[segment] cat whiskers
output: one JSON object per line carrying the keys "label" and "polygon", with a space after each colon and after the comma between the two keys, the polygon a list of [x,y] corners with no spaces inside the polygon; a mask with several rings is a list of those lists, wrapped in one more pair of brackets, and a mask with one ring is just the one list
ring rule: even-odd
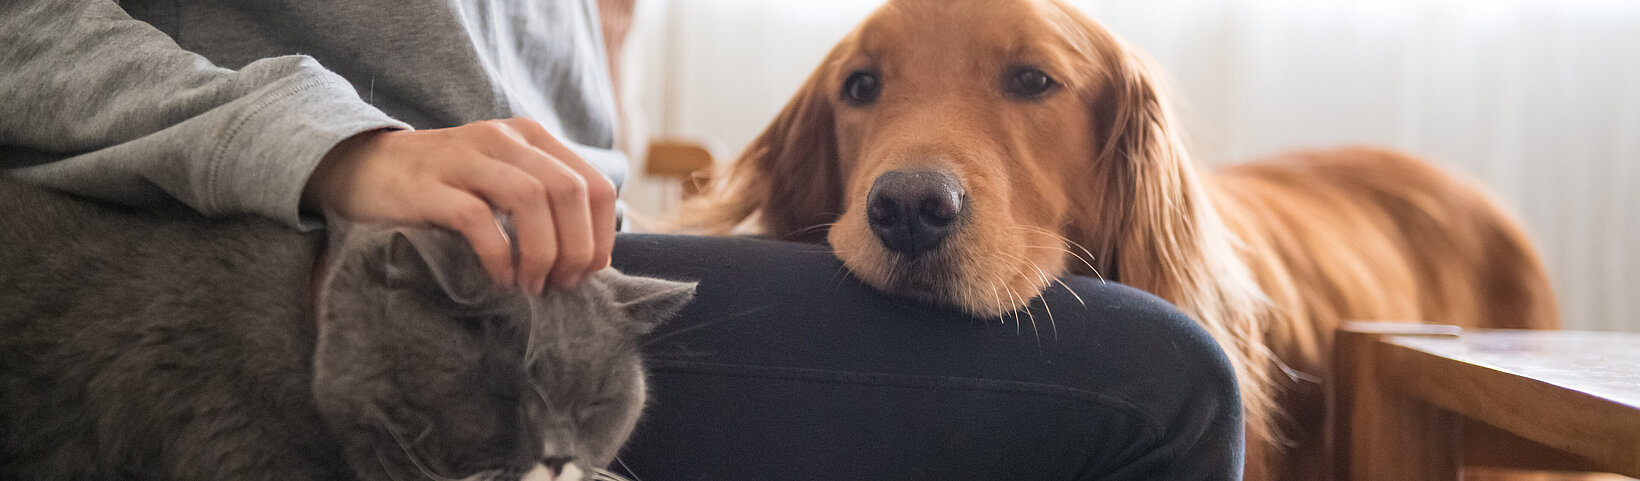
{"label": "cat whiskers", "polygon": [[[539,349],[540,343],[537,342],[537,335],[540,328],[538,323],[531,322],[529,326],[524,356],[526,369],[535,367],[540,356]],[[530,389],[542,402],[544,406],[552,406],[548,392],[537,380],[534,375],[525,376],[526,384]],[[530,298],[531,312],[535,312],[536,299]]]}
{"label": "cat whiskers", "polygon": [[[588,474],[587,481],[643,481],[634,474],[632,475],[634,479],[630,480],[606,469],[594,467],[588,467]],[[621,462],[622,467],[626,469],[630,473],[631,469]],[[620,462],[618,456],[615,461]]]}
{"label": "cat whiskers", "polygon": [[376,457],[378,464],[386,475],[394,481],[404,481],[399,478],[392,467],[387,462],[384,458],[384,454],[379,450],[376,450]]}
{"label": "cat whiskers", "polygon": [[696,330],[717,325],[721,323],[741,319],[770,309],[774,307],[766,305],[745,310],[708,322],[700,323],[676,330],[657,336],[651,338],[643,343],[643,346],[650,346],[669,338]]}
{"label": "cat whiskers", "polygon": [[535,393],[542,402],[544,406],[553,406],[549,398],[549,395],[543,386],[542,386],[532,377],[525,380],[532,392]]}
{"label": "cat whiskers", "polygon": [[[396,427],[391,424],[384,416],[377,414],[376,419],[378,427],[390,434],[401,451],[411,463],[425,478],[437,481],[461,481],[454,478],[439,475],[426,466],[418,457]],[[378,461],[386,472],[397,481],[401,481],[394,474],[393,470],[382,457],[382,453],[378,450],[377,455]]]}

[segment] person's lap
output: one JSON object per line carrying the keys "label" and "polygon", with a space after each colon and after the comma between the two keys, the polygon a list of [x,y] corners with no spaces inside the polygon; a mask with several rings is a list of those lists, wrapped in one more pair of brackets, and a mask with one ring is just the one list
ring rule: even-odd
{"label": "person's lap", "polygon": [[695,302],[648,339],[651,399],[645,418],[615,468],[638,481],[698,480],[1237,479],[1241,463],[1241,417],[1230,368],[1209,337],[1170,305],[1138,290],[1089,278],[1067,278],[1034,302],[1030,312],[983,320],[882,295],[855,280],[823,246],[734,238],[622,235],[616,243],[615,266],[625,272],[701,282]]}

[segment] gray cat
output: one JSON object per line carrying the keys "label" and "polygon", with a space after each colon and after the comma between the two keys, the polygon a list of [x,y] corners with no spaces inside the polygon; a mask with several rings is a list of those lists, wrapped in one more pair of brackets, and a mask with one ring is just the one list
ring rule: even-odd
{"label": "gray cat", "polygon": [[[300,233],[263,219],[208,220],[188,212],[129,212],[0,178],[0,479],[139,480],[318,480],[577,479],[579,470],[606,466],[631,432],[645,399],[638,337],[690,301],[694,285],[601,271],[577,288],[533,297],[492,285],[462,238],[441,230],[355,226],[333,236],[327,250],[321,235]],[[313,268],[322,249],[329,253],[322,269]]]}

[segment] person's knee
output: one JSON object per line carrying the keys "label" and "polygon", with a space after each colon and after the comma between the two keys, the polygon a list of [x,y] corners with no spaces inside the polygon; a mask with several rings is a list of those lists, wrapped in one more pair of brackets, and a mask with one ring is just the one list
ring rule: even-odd
{"label": "person's knee", "polygon": [[1057,312],[1081,312],[1073,322],[1085,328],[1072,337],[1078,344],[1066,347],[1076,360],[1094,368],[1079,378],[1066,379],[1128,404],[1149,426],[1150,435],[1138,442],[1136,457],[1117,461],[1112,471],[1130,474],[1133,479],[1235,479],[1239,474],[1243,457],[1243,418],[1235,371],[1222,346],[1196,322],[1162,299],[1128,287],[1081,278],[1067,280],[1066,287],[1045,293],[1043,301]]}
{"label": "person's knee", "polygon": [[1070,323],[1083,329],[1071,338],[1080,345],[1065,346],[1087,362],[1108,371],[1088,375],[1115,379],[1096,380],[1134,400],[1158,407],[1173,406],[1166,411],[1193,411],[1182,415],[1213,416],[1240,416],[1240,402],[1235,371],[1222,346],[1199,324],[1172,305],[1150,294],[1128,287],[1086,278],[1071,278],[1063,286],[1044,293],[1042,302],[1059,314],[1062,326],[1067,313],[1073,313]]}

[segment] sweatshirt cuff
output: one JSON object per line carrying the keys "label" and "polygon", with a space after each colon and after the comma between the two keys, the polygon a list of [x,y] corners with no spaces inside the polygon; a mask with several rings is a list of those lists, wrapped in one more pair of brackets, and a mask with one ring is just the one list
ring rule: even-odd
{"label": "sweatshirt cuff", "polygon": [[360,99],[354,87],[338,75],[321,68],[313,68],[316,74],[291,83],[286,89],[268,94],[228,127],[226,134],[214,150],[205,181],[206,187],[202,208],[206,214],[217,215],[239,212],[259,214],[305,231],[322,227],[322,219],[301,215],[300,200],[307,181],[325,155],[338,143],[357,134],[379,129],[412,129],[408,124],[394,119]]}

